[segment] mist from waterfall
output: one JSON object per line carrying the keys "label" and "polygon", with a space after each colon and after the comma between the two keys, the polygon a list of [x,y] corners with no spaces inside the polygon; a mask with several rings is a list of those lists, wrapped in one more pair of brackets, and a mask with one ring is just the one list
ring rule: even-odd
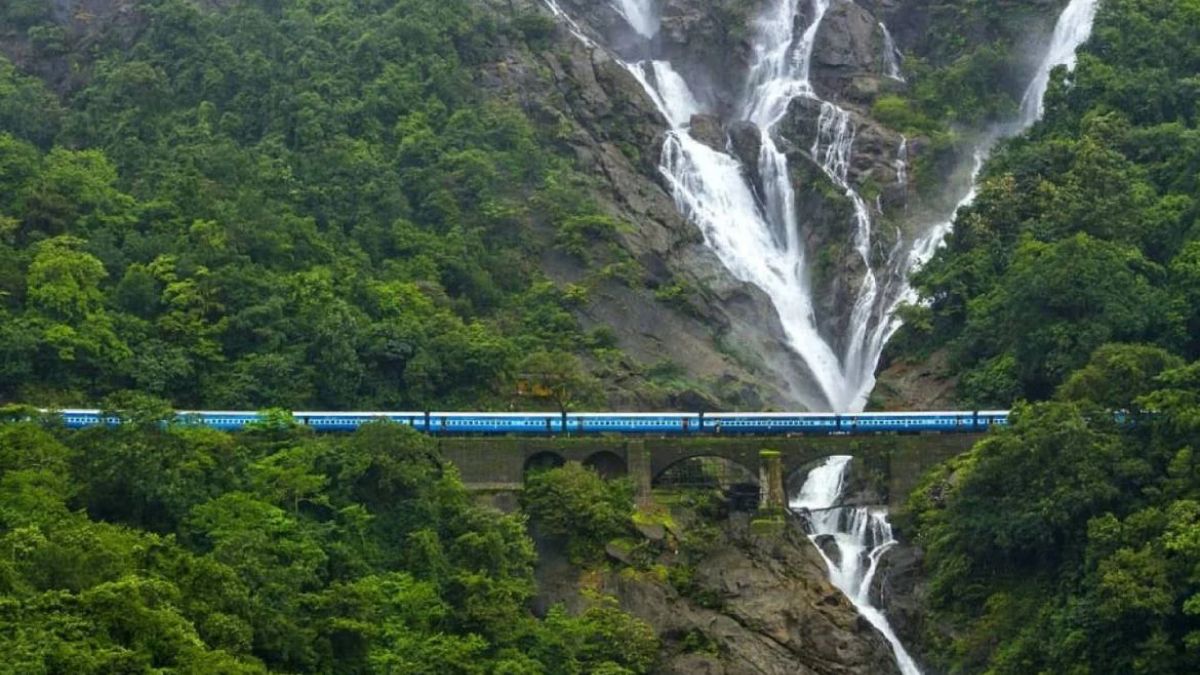
{"label": "mist from waterfall", "polygon": [[632,29],[644,38],[649,39],[654,37],[659,28],[659,17],[655,10],[652,0],[617,0],[616,8]]}
{"label": "mist from waterfall", "polygon": [[[885,252],[873,247],[872,213],[849,177],[856,131],[851,113],[818,97],[810,80],[813,47],[822,21],[833,0],[769,0],[754,24],[753,50],[743,90],[734,103],[733,119],[753,123],[761,133],[756,172],[762,185],[754,185],[744,164],[730,152],[712,148],[690,135],[691,117],[707,111],[687,79],[667,60],[619,61],[639,81],[670,126],[662,148],[659,168],[681,213],[697,226],[705,241],[733,276],[762,290],[774,304],[788,345],[811,375],[811,382],[793,383],[793,395],[809,410],[861,411],[874,384],[874,372],[885,344],[900,324],[894,312],[901,302],[914,299],[907,280],[910,271],[930,258],[952,226],[953,215],[906,242],[901,238]],[[810,282],[811,266],[807,260],[787,155],[778,147],[774,128],[797,98],[810,99],[820,110],[808,156],[853,205],[851,245],[863,268],[862,278],[852,292],[845,334],[829,335],[820,329],[837,318],[818,316]],[[1023,97],[1021,118],[1012,130],[1018,132],[1037,118],[1050,70],[1060,63],[1073,64],[1074,50],[1088,35],[1097,0],[1072,0],[1058,20],[1050,48]],[[642,41],[640,53],[653,53],[660,22],[656,0],[611,0],[611,6]],[[886,75],[900,77],[898,53],[883,23]],[[897,181],[908,182],[907,138],[897,152]],[[553,0],[544,0],[588,46],[595,45]],[[995,132],[976,151],[976,172],[999,133]],[[969,203],[975,190],[973,186],[958,205]]]}
{"label": "mist from waterfall", "polygon": [[[883,612],[871,603],[870,590],[881,556],[896,543],[884,508],[842,505],[846,479],[852,458],[846,454],[826,458],[822,464],[810,470],[800,491],[789,503],[790,508],[807,519],[810,537],[828,567],[830,580],[846,597],[863,617],[884,636],[892,648],[897,664],[904,675],[920,675],[920,670],[895,633]],[[830,547],[837,555],[831,558]]]}

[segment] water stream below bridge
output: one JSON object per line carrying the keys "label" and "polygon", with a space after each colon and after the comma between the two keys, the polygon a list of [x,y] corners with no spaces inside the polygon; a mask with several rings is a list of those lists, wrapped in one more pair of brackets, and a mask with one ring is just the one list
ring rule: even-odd
{"label": "water stream below bridge", "polygon": [[810,537],[828,566],[830,582],[840,590],[856,609],[890,644],[902,675],[920,675],[919,668],[897,636],[882,609],[871,604],[871,587],[880,559],[886,551],[897,543],[893,535],[886,508],[880,507],[842,505],[848,473],[852,458],[848,455],[830,456],[810,471],[798,494],[790,500],[789,506],[807,519]]}

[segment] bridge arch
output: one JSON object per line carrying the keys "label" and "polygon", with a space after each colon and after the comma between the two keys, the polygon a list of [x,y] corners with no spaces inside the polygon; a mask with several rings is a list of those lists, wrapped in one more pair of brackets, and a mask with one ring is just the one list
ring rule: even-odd
{"label": "bridge arch", "polygon": [[609,480],[626,476],[628,472],[626,460],[616,453],[608,450],[600,450],[589,455],[582,463],[586,467],[593,469],[604,479]]}
{"label": "bridge arch", "polygon": [[[786,500],[790,503],[798,496],[811,471],[821,466],[833,457],[850,457],[844,475],[841,493],[847,504],[882,504],[889,503],[890,494],[889,477],[890,468],[888,462],[872,454],[859,454],[849,450],[841,452],[830,452],[797,460],[786,467],[784,474],[784,491]],[[902,499],[908,495],[899,495]]]}
{"label": "bridge arch", "polygon": [[652,474],[651,485],[657,487],[702,487],[725,488],[734,485],[758,485],[759,481],[757,465],[751,466],[720,454],[711,454],[692,454],[679,458]]}
{"label": "bridge arch", "polygon": [[526,458],[523,467],[523,475],[526,476],[532,472],[541,471],[560,467],[564,465],[566,461],[562,455],[553,451],[546,450],[537,452]]}

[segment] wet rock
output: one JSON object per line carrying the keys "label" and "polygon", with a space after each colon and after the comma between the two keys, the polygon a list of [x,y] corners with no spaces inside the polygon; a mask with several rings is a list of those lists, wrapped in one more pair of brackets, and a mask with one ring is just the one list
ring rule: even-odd
{"label": "wet rock", "polygon": [[703,114],[697,114],[692,116],[690,123],[690,135],[698,141],[717,151],[721,152],[725,151],[726,141],[725,134],[721,126],[721,122],[715,115]]}
{"label": "wet rock", "polygon": [[632,550],[633,546],[631,542],[619,539],[608,542],[605,546],[605,551],[606,555],[615,561],[628,565],[633,564]]}
{"label": "wet rock", "polygon": [[615,593],[624,609],[649,622],[664,639],[664,652],[682,649],[683,636],[692,635],[710,646],[713,653],[677,655],[664,659],[670,672],[755,673],[790,675],[797,673],[897,673],[889,644],[871,627],[860,619],[853,607],[825,578],[825,563],[794,520],[779,535],[770,537],[749,537],[748,518],[734,518],[722,526],[703,559],[695,563],[694,586],[688,595],[706,599],[701,604],[666,584],[641,576],[613,573],[605,576],[604,589]]}
{"label": "wet rock", "polygon": [[757,163],[762,143],[760,130],[754,123],[747,121],[736,121],[729,126],[729,136],[733,153],[745,164],[753,165]]}
{"label": "wet rock", "polygon": [[867,10],[852,2],[836,2],[827,10],[817,34],[813,52],[813,65],[820,70],[866,71],[876,65],[880,56],[876,47],[877,22]]}
{"label": "wet rock", "polygon": [[814,542],[834,565],[841,566],[841,551],[834,539],[833,535],[827,534],[814,537]]}
{"label": "wet rock", "polygon": [[724,675],[729,672],[719,657],[711,654],[693,653],[685,653],[672,658],[662,665],[657,671],[663,675]]}
{"label": "wet rock", "polygon": [[731,117],[733,103],[744,85],[744,78],[753,52],[750,42],[753,32],[753,20],[761,10],[765,0],[660,0],[661,23],[656,42],[660,55],[669,59],[686,75],[689,82],[701,83],[713,110],[724,117]]}
{"label": "wet rock", "polygon": [[811,75],[815,89],[822,98],[846,100],[869,103],[879,88],[884,66],[883,52],[884,44],[883,35],[876,18],[866,9],[852,2],[836,2],[826,13],[815,39]]}
{"label": "wet rock", "polygon": [[663,541],[666,535],[666,529],[662,524],[656,523],[635,523],[636,528],[640,534],[648,540],[655,543]]}
{"label": "wet rock", "polygon": [[762,191],[761,178],[758,167],[762,141],[760,130],[754,123],[747,121],[737,121],[729,125],[728,133],[730,150],[739,160],[751,183],[761,195]]}
{"label": "wet rock", "polygon": [[871,603],[882,608],[896,634],[907,647],[912,655],[919,661],[921,640],[924,633],[923,610],[928,591],[923,568],[923,553],[921,549],[911,545],[900,543],[888,549],[880,559],[870,590]]}

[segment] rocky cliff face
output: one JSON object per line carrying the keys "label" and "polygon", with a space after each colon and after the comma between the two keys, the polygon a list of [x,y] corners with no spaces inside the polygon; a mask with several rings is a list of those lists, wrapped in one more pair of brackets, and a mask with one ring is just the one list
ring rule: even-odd
{"label": "rocky cliff face", "polygon": [[[660,0],[651,4],[652,18],[625,15],[635,3],[556,0],[572,24],[557,16],[560,27],[546,50],[513,52],[529,73],[552,73],[553,90],[538,76],[506,81],[503,86],[559,119],[569,131],[563,135],[585,167],[597,174],[596,197],[633,228],[621,241],[642,267],[649,294],[631,287],[605,289],[585,311],[586,320],[612,324],[623,347],[637,359],[673,359],[699,381],[725,384],[706,390],[727,405],[794,407],[807,371],[787,342],[772,302],[757,287],[736,280],[703,243],[695,226],[680,217],[658,164],[667,124],[637,80],[614,59],[632,63],[648,58],[667,59],[688,84],[704,113],[691,117],[690,136],[738,159],[759,201],[767,194],[757,167],[764,130],[746,122],[737,102],[744,99],[760,16],[772,4],[767,0]],[[947,40],[930,29],[958,12],[963,36],[982,43],[995,39],[987,19],[959,4],[914,0],[831,1],[815,33],[810,78],[815,95],[845,110],[853,136],[845,180],[868,207],[872,221],[871,246],[864,256],[856,240],[855,205],[812,155],[821,111],[819,101],[798,96],[771,134],[787,157],[818,332],[837,354],[846,353],[854,307],[869,271],[892,289],[903,266],[896,243],[948,215],[968,173],[968,144],[933,143],[912,129],[895,129],[871,116],[879,97],[910,92],[900,65],[905,55],[945,66]],[[500,6],[497,11],[548,11],[548,0],[520,0]],[[1013,12],[1047,17],[1059,0],[1046,0]],[[794,25],[802,29],[810,24],[815,4],[801,1]],[[569,260],[547,265],[557,279],[571,278]],[[669,308],[648,299],[668,287],[677,305]],[[971,130],[960,130],[955,139],[970,139]],[[997,82],[997,88],[1012,89],[1015,82]]]}
{"label": "rocky cliff face", "polygon": [[[612,406],[724,407],[754,409],[795,407],[792,385],[809,377],[781,339],[782,328],[771,300],[759,289],[734,278],[702,240],[696,228],[681,216],[657,167],[667,124],[633,76],[616,62],[612,51],[587,45],[561,24],[544,50],[512,42],[506,58],[482,75],[481,84],[522,102],[535,118],[558,128],[558,137],[575,155],[581,168],[595,178],[590,195],[617,219],[631,226],[618,233],[620,244],[637,264],[637,279],[600,279],[579,315],[585,325],[612,328],[622,351],[638,364],[674,363],[697,385],[658,401],[641,385],[611,393]],[[755,3],[670,0],[664,4],[660,38],[681,54],[697,54],[696,68],[726,82],[713,90],[726,99],[738,84],[727,78],[737,70],[717,66],[730,55],[745,60],[746,42],[735,35],[745,30]],[[624,21],[610,3],[566,2],[560,4],[597,41],[610,32],[624,30]],[[576,283],[590,273],[578,260],[551,250],[543,262],[548,275],[562,283]],[[547,12],[541,0],[495,1],[497,12]],[[723,121],[712,117],[714,143],[725,143]],[[713,44],[730,45],[731,52],[710,49]]]}
{"label": "rocky cliff face", "polygon": [[[794,519],[781,532],[753,535],[748,516],[734,516],[717,527],[678,512],[679,529],[666,532],[660,546],[647,542],[660,553],[639,567],[614,561],[616,568],[594,573],[578,573],[552,551],[543,551],[539,573],[541,606],[562,602],[577,610],[587,602],[585,590],[615,596],[623,609],[652,624],[662,641],[658,672],[683,675],[704,674],[720,675],[898,673],[888,642],[858,615],[846,598],[826,581],[824,563]],[[690,528],[705,528],[703,553],[687,552]]]}

